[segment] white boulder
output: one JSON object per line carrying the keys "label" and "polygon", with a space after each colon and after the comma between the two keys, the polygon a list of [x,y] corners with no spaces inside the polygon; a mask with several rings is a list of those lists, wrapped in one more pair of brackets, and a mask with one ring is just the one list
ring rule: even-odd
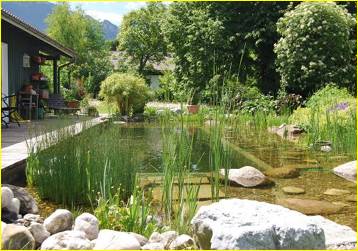
{"label": "white boulder", "polygon": [[20,203],[19,199],[15,198],[14,197],[11,201],[10,205],[7,206],[7,209],[11,212],[17,214],[15,215],[19,215],[20,211]]}
{"label": "white boulder", "polygon": [[99,229],[99,222],[97,218],[93,215],[88,213],[84,213],[82,214],[76,218],[74,228],[74,230],[81,231],[83,231],[86,235],[86,236],[89,240],[93,240],[97,238],[98,237]]}
{"label": "white boulder", "polygon": [[181,234],[170,243],[169,248],[169,249],[174,250],[181,250],[191,248],[193,248],[194,244],[194,240],[190,236],[185,234]]}
{"label": "white boulder", "polygon": [[[244,167],[237,169],[229,169],[228,172],[228,179],[229,181],[245,187],[254,187],[266,183],[267,179],[265,175],[262,172],[255,168],[250,166],[244,166]],[[220,174],[225,177],[225,169],[220,169]]]}
{"label": "white boulder", "polygon": [[2,208],[10,206],[13,198],[14,198],[14,195],[11,189],[7,187],[1,187],[1,206]]}
{"label": "white boulder", "polygon": [[90,241],[86,238],[85,233],[80,231],[63,231],[65,232],[60,232],[53,235],[48,238],[43,242],[41,246],[41,250],[87,250],[92,249],[92,245]]}
{"label": "white boulder", "polygon": [[176,238],[177,238],[178,234],[176,231],[167,231],[162,233],[154,232],[153,232],[149,239],[148,243],[162,243],[166,249],[167,248],[168,248],[171,242]]}
{"label": "white boulder", "polygon": [[341,249],[345,250],[346,249],[352,249],[356,250],[357,237],[356,232],[351,229],[350,227],[338,224],[321,216],[308,216],[309,220],[313,223],[319,226],[324,230],[326,243],[326,249],[335,249],[333,250]]}
{"label": "white boulder", "polygon": [[208,206],[202,206],[192,220],[192,224],[195,238],[198,244],[201,249],[325,249],[325,236],[322,228],[309,221],[308,217],[298,212],[290,210],[281,206],[267,203],[248,200],[232,199],[218,201]]}
{"label": "white boulder", "polygon": [[13,224],[7,224],[3,232],[2,233],[2,246],[1,244],[2,249],[7,250],[18,250],[20,249],[31,250],[35,248],[35,241],[32,235],[28,229],[26,227]]}
{"label": "white boulder", "polygon": [[96,250],[137,250],[141,248],[140,244],[136,238],[132,235],[128,233],[110,230],[104,229],[106,230],[100,230],[99,234],[94,247],[93,249]]}
{"label": "white boulder", "polygon": [[154,242],[152,243],[148,243],[141,247],[143,248],[140,249],[145,250],[164,250],[165,248],[163,244],[161,243]]}
{"label": "white boulder", "polygon": [[352,161],[347,163],[346,163],[334,168],[333,171],[335,174],[339,176],[348,180],[356,183],[357,173],[357,163],[356,161]]}
{"label": "white boulder", "polygon": [[46,219],[45,218],[44,225],[48,232],[52,234],[68,230],[71,230],[73,222],[73,217],[71,212],[65,209],[58,209],[53,213]]}
{"label": "white boulder", "polygon": [[147,242],[148,244],[148,239],[144,236],[133,232],[129,232],[129,234],[133,236],[137,239],[141,246],[144,246]]}

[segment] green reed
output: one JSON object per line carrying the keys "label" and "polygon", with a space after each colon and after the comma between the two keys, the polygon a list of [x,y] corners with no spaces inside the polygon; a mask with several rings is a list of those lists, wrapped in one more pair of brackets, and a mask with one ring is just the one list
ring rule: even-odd
{"label": "green reed", "polygon": [[131,196],[137,166],[137,162],[135,156],[135,150],[131,146],[130,140],[131,138],[130,131],[121,129],[120,127],[112,125],[102,125],[85,130],[78,135],[73,136],[75,129],[71,128],[61,129],[37,139],[38,140],[29,146],[30,156],[27,162],[27,179],[30,184],[36,187],[41,197],[66,205],[74,205],[87,204],[95,199],[98,192],[102,193],[104,196],[108,196],[112,187],[120,187],[123,191],[121,194],[124,200]]}
{"label": "green reed", "polygon": [[319,108],[312,111],[309,119],[309,123],[310,127],[306,128],[307,132],[307,136],[302,141],[309,145],[313,145],[320,141],[330,141],[332,144],[333,152],[337,154],[346,154],[355,159],[356,157],[357,136],[356,119],[356,110],[351,110],[347,111],[348,115],[342,116],[339,111],[326,111],[324,116],[322,116],[322,112]]}

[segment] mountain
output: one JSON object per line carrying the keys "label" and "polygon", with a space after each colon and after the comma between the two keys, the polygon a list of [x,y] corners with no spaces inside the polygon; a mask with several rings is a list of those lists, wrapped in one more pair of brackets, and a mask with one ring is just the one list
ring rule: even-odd
{"label": "mountain", "polygon": [[108,20],[104,20],[100,22],[103,28],[105,38],[108,40],[114,40],[116,37],[119,30],[119,28],[115,25],[109,21]]}
{"label": "mountain", "polygon": [[[45,21],[47,17],[53,10],[56,4],[48,2],[2,2],[2,8],[10,12],[21,19],[30,24],[42,32],[46,33],[47,25]],[[118,27],[109,21],[108,20],[100,21],[104,34],[106,40],[112,40],[116,38],[118,30]]]}

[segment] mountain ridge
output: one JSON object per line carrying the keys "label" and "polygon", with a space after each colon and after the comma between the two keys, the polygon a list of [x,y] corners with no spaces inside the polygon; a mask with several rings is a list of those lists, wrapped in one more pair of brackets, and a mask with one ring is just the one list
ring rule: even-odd
{"label": "mountain ridge", "polygon": [[[8,11],[19,18],[33,26],[42,32],[46,33],[47,27],[48,26],[45,20],[47,17],[53,10],[56,4],[48,2],[2,2],[2,8]],[[106,40],[113,40],[116,38],[118,31],[118,27],[109,21],[104,19],[103,21],[99,21],[102,27],[103,32]]]}

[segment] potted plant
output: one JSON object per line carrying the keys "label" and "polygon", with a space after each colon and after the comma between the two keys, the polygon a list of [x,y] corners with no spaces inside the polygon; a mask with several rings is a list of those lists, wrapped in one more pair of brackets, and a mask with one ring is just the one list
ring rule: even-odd
{"label": "potted plant", "polygon": [[198,106],[199,100],[199,92],[198,94],[197,89],[193,89],[191,92],[191,95],[189,96],[187,108],[189,113],[191,114],[195,114],[198,113],[200,106],[199,104]]}
{"label": "potted plant", "polygon": [[76,90],[74,89],[70,89],[64,88],[62,89],[63,95],[63,96],[65,100],[67,107],[72,108],[79,108],[79,102],[76,98]]}

